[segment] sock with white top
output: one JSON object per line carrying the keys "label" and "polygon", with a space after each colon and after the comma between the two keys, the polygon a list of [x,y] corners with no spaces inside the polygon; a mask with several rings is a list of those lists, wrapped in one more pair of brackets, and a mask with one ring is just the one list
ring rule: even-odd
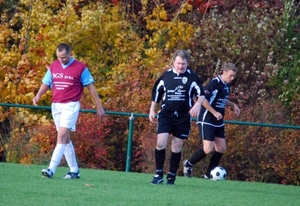
{"label": "sock with white top", "polygon": [[57,167],[61,161],[63,155],[65,151],[66,145],[64,144],[57,144],[53,152],[51,160],[48,168],[52,170],[53,173],[55,173]]}
{"label": "sock with white top", "polygon": [[77,173],[78,171],[78,165],[76,159],[74,147],[72,143],[72,141],[70,141],[70,143],[66,145],[65,151],[64,154],[65,158],[70,169],[70,172]]}

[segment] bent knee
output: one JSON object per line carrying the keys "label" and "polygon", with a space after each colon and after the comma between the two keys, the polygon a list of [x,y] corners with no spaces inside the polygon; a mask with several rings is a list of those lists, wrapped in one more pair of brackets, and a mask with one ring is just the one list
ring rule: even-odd
{"label": "bent knee", "polygon": [[159,150],[165,149],[166,145],[162,143],[157,143],[156,145],[156,149]]}
{"label": "bent knee", "polygon": [[207,153],[207,155],[210,154],[215,151],[213,147],[212,148],[210,147],[208,148],[203,148],[203,149],[206,155]]}
{"label": "bent knee", "polygon": [[225,153],[226,149],[226,145],[223,145],[219,146],[221,145],[216,145],[215,150],[220,153]]}
{"label": "bent knee", "polygon": [[222,148],[219,148],[215,150],[220,153],[225,153],[226,149],[226,147]]}
{"label": "bent knee", "polygon": [[172,147],[171,150],[173,153],[177,153],[181,152],[182,148],[182,146],[178,146],[176,147]]}

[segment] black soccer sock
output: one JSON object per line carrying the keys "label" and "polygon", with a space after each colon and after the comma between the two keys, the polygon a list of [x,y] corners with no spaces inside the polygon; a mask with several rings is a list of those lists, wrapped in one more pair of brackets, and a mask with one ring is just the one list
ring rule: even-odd
{"label": "black soccer sock", "polygon": [[170,160],[170,164],[169,173],[171,174],[175,174],[176,176],[177,170],[178,168],[180,163],[181,157],[181,152],[177,153],[172,152]]}
{"label": "black soccer sock", "polygon": [[210,163],[207,170],[206,175],[208,177],[210,177],[210,174],[211,170],[218,166],[223,155],[223,153],[220,153],[216,151],[212,154],[210,161]]}
{"label": "black soccer sock", "polygon": [[[198,162],[205,157],[206,157],[207,154],[204,152],[203,148],[201,148],[197,150],[194,154],[188,161],[188,164],[189,162],[191,167],[192,166]],[[189,166],[189,165],[185,165],[188,166]]]}
{"label": "black soccer sock", "polygon": [[165,149],[159,150],[155,149],[155,158],[156,170],[156,174],[161,175],[159,176],[163,176],[163,169],[165,158]]}

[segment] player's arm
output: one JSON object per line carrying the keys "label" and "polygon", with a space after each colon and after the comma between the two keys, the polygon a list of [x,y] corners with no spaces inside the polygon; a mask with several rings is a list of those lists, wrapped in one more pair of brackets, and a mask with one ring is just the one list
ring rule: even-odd
{"label": "player's arm", "polygon": [[221,120],[223,117],[223,115],[215,110],[209,103],[206,99],[205,99],[202,105],[210,112],[215,116],[217,120]]}
{"label": "player's arm", "polygon": [[156,108],[158,104],[162,99],[163,93],[164,95],[163,84],[163,79],[162,81],[163,76],[163,74],[155,83],[152,89],[151,101],[151,105],[149,111],[149,118],[150,122],[154,123],[154,120],[156,116]]}
{"label": "player's arm", "polygon": [[214,79],[209,82],[204,91],[206,99],[204,101],[202,105],[211,113],[215,116],[217,120],[221,120],[223,117],[223,115],[215,110],[210,104],[208,100],[210,100],[214,91],[215,94],[218,90],[217,88],[218,84],[216,80]]}
{"label": "player's arm", "polygon": [[82,85],[86,87],[91,95],[97,107],[97,113],[99,116],[101,120],[103,116],[104,116],[105,112],[100,101],[100,99],[97,91],[94,85],[94,80],[91,74],[88,69],[89,68],[85,68],[81,75],[81,79]]}
{"label": "player's arm", "polygon": [[197,100],[193,106],[190,110],[189,112],[192,117],[194,117],[198,116],[198,115],[200,111],[201,106],[205,100],[205,96],[203,95],[202,95],[198,97]]}
{"label": "player's arm", "polygon": [[36,107],[37,105],[37,103],[40,99],[42,95],[46,93],[49,88],[50,88],[49,85],[47,85],[43,83],[39,89],[38,93],[37,94],[33,99],[33,103]]}
{"label": "player's arm", "polygon": [[203,84],[199,76],[195,74],[196,78],[196,80],[195,81],[197,86],[195,87],[196,97],[197,95],[197,100],[194,104],[192,108],[191,108],[189,112],[192,117],[194,117],[198,116],[199,113],[202,105],[205,99],[204,93]]}
{"label": "player's arm", "polygon": [[100,101],[100,99],[98,94],[93,84],[91,84],[93,83],[89,84],[85,87],[89,90],[89,92],[91,95],[97,107],[97,113],[100,117],[101,119],[104,116],[105,112]]}
{"label": "player's arm", "polygon": [[42,84],[37,94],[33,99],[33,103],[36,107],[37,105],[37,103],[40,99],[42,95],[46,93],[48,89],[52,87],[52,76],[50,70],[51,69],[48,69],[42,81]]}
{"label": "player's arm", "polygon": [[240,110],[238,106],[234,103],[228,100],[227,99],[226,106],[229,106],[233,108],[236,115],[239,116],[240,112]]}
{"label": "player's arm", "polygon": [[156,116],[156,114],[155,110],[158,103],[157,103],[153,101],[152,100],[149,112],[149,118],[150,122],[154,123],[154,120]]}

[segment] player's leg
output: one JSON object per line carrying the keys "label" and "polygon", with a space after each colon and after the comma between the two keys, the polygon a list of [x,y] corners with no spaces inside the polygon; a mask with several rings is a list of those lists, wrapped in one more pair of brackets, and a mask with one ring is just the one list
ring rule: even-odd
{"label": "player's leg", "polygon": [[155,173],[153,180],[149,183],[154,184],[162,184],[163,182],[163,177],[164,171],[163,171],[166,153],[165,149],[168,141],[168,138],[171,132],[172,127],[170,121],[170,114],[166,112],[163,111],[158,114],[157,139],[157,141],[155,151],[155,163],[156,169]]}
{"label": "player's leg", "polygon": [[57,138],[57,143],[52,155],[51,160],[49,166],[49,170],[50,168],[54,175],[56,169],[60,162],[65,151],[66,143],[66,142],[69,138],[69,129],[64,127],[59,127]]}
{"label": "player's leg", "polygon": [[154,184],[162,184],[163,182],[163,176],[164,172],[163,170],[166,153],[166,150],[165,150],[169,135],[169,133],[161,133],[157,135],[157,142],[155,150],[155,163],[156,169],[155,174],[153,180],[149,183]]}
{"label": "player's leg", "polygon": [[174,136],[172,137],[171,148],[171,153],[169,169],[167,176],[167,184],[174,184],[176,178],[176,174],[180,163],[181,158],[181,154],[183,143],[184,140],[178,138]]}
{"label": "player's leg", "polygon": [[191,177],[192,175],[192,168],[196,163],[200,161],[204,158],[209,154],[214,151],[214,129],[212,126],[203,124],[198,124],[199,133],[203,143],[203,147],[198,149],[192,156],[192,157],[185,161],[184,160],[184,165],[183,172],[186,177]]}
{"label": "player's leg", "polygon": [[226,149],[226,142],[224,132],[224,127],[219,127],[221,128],[216,128],[215,133],[216,135],[214,143],[215,151],[212,155],[210,161],[210,162],[205,175],[208,177],[210,177],[210,174],[211,170],[212,170],[219,165],[221,159]]}
{"label": "player's leg", "polygon": [[80,178],[80,175],[78,165],[76,159],[75,151],[74,147],[70,138],[70,130],[72,131],[76,131],[76,123],[78,119],[80,106],[79,102],[71,102],[65,110],[64,115],[64,120],[60,120],[64,122],[64,123],[60,125],[63,125],[69,128],[70,128],[68,135],[66,138],[62,137],[62,141],[66,143],[64,154],[65,158],[70,169],[70,170],[64,177],[64,179],[67,179]]}
{"label": "player's leg", "polygon": [[70,169],[70,173],[71,172],[77,173],[78,171],[78,165],[76,159],[75,150],[71,140],[70,141],[66,146],[64,154],[65,158]]}
{"label": "player's leg", "polygon": [[80,178],[80,174],[78,166],[76,159],[76,157],[74,147],[71,140],[70,141],[68,145],[67,143],[65,150],[64,155],[68,165],[70,169],[70,170],[64,177],[64,179]]}
{"label": "player's leg", "polygon": [[156,174],[160,174],[158,175],[163,176],[163,169],[165,158],[165,156],[166,150],[165,150],[169,135],[169,133],[161,133],[157,135],[157,143],[155,151],[155,155],[156,169]]}
{"label": "player's leg", "polygon": [[[59,103],[52,103],[51,107],[52,115],[56,128],[57,132],[59,131],[60,120],[62,111],[62,108]],[[42,175],[45,177],[52,178],[54,174],[55,170],[54,172],[50,167],[50,165],[49,166],[47,169],[42,169]],[[50,163],[51,165],[52,158],[55,161],[57,155],[56,154],[61,152],[58,152],[62,149],[61,146],[56,145],[56,146],[52,154],[51,160]],[[52,163],[52,167],[54,167],[53,165]]]}
{"label": "player's leg", "polygon": [[179,113],[173,117],[173,126],[172,133],[173,135],[171,145],[171,150],[170,165],[169,170],[167,176],[167,184],[174,184],[176,177],[177,170],[178,170],[181,159],[181,153],[183,145],[184,140],[189,138],[188,137],[190,132],[191,118],[190,114],[182,112],[183,113]]}
{"label": "player's leg", "polygon": [[[57,135],[57,143],[52,155],[51,160],[49,166],[47,170],[45,169],[42,170],[42,175],[51,178],[55,172],[57,167],[59,164],[65,152],[66,145],[70,143],[70,130],[74,130],[75,132],[75,125],[78,118],[79,111],[80,107],[79,102],[72,102],[64,104],[58,103],[53,103],[52,106],[52,114],[57,130],[58,130]],[[79,178],[80,175],[77,166],[77,169],[76,178]],[[76,158],[75,157],[75,152],[72,152],[74,153],[70,155],[74,155],[72,158]],[[67,160],[67,161],[69,165],[68,158]],[[77,164],[78,163],[76,163],[75,168]]]}

